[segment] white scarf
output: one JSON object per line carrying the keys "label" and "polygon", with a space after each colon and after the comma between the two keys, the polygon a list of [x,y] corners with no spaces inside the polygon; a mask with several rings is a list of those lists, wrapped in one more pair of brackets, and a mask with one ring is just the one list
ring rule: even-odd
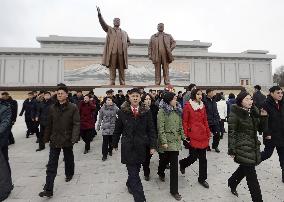
{"label": "white scarf", "polygon": [[201,100],[200,103],[198,103],[190,99],[189,102],[195,112],[196,111],[199,109],[202,109],[204,106],[203,102]]}

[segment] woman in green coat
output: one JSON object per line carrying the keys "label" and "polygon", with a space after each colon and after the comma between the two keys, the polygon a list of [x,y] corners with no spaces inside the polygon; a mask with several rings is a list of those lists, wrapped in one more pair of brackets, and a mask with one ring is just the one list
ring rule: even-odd
{"label": "woman in green coat", "polygon": [[256,173],[255,166],[261,162],[260,149],[260,142],[257,136],[257,131],[262,131],[266,125],[267,119],[267,112],[263,110],[259,113],[258,109],[252,105],[253,101],[251,96],[249,93],[242,91],[244,92],[239,93],[236,99],[236,105],[232,105],[231,111],[228,123],[229,124],[228,149],[228,154],[233,158],[236,163],[240,164],[236,171],[232,175],[228,180],[228,185],[231,189],[231,191],[234,195],[238,196],[236,189],[238,185],[245,176],[247,181],[248,186],[251,196],[253,202],[258,202],[263,201],[259,184]]}
{"label": "woman in green coat", "polygon": [[178,191],[178,159],[179,151],[182,148],[181,143],[184,139],[184,135],[182,125],[182,120],[181,116],[182,114],[182,110],[180,105],[177,101],[177,97],[173,92],[169,92],[164,95],[160,105],[160,109],[158,113],[157,121],[158,129],[158,146],[159,156],[160,160],[159,161],[158,174],[161,181],[165,181],[165,170],[168,163],[170,163],[170,192],[176,200],[180,201],[182,198]]}

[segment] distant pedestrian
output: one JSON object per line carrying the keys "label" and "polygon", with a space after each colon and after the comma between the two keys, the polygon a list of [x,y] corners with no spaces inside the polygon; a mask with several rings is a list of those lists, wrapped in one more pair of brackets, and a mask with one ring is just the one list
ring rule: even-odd
{"label": "distant pedestrian", "polygon": [[102,160],[104,161],[106,160],[108,155],[112,156],[113,145],[112,144],[113,134],[115,127],[116,117],[119,110],[119,109],[113,101],[113,97],[108,97],[105,104],[104,104],[100,110],[99,115],[99,119],[97,129],[98,131],[102,131],[103,140],[102,147]]}

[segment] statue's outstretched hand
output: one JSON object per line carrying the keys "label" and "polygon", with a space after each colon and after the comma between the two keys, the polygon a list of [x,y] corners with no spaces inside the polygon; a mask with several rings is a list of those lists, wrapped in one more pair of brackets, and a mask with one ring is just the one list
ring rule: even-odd
{"label": "statue's outstretched hand", "polygon": [[97,6],[96,6],[98,14],[99,15],[101,15],[101,12],[99,7]]}

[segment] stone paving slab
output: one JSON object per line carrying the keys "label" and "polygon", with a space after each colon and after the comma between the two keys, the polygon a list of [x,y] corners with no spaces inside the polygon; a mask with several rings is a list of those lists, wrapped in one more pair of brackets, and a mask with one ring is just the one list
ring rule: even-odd
{"label": "stone paving slab", "polygon": [[[102,163],[101,156],[101,148],[102,138],[100,134],[95,138],[91,145],[91,151],[87,154],[83,154],[84,145],[82,141],[74,146],[75,164],[75,174],[73,180],[67,183],[65,182],[63,157],[61,153],[59,161],[58,175],[55,181],[54,197],[50,199],[43,199],[37,196],[42,189],[45,182],[46,163],[47,164],[49,149],[39,152],[35,152],[37,146],[36,139],[33,135],[28,139],[25,138],[25,124],[23,118],[20,116],[13,130],[16,141],[16,144],[11,146],[9,150],[10,154],[10,160],[15,188],[7,201],[10,202],[44,202],[48,201],[53,202],[77,202],[81,201],[88,202],[133,202],[133,197],[127,191],[125,185],[127,174],[125,166],[120,163],[120,150],[116,152],[106,161]],[[198,175],[198,161],[186,170],[185,176],[179,173],[179,191],[182,196],[184,202],[194,201],[227,202],[232,202],[251,201],[249,192],[245,180],[243,180],[238,188],[239,198],[233,196],[227,186],[227,180],[238,165],[226,154],[227,150],[227,137],[226,134],[220,145],[221,153],[207,152],[208,166],[208,182],[211,188],[208,190],[200,186],[197,181]],[[284,202],[284,185],[281,181],[281,173],[276,150],[271,159],[267,160],[257,167],[257,172],[264,200],[270,202]],[[151,180],[147,183],[143,178],[143,172],[140,172],[146,197],[149,202],[172,202],[174,201],[169,192],[169,170],[166,171],[166,181],[161,183],[157,176],[158,156],[156,153],[151,160]],[[187,156],[188,151],[184,149],[180,153],[179,159]]]}

